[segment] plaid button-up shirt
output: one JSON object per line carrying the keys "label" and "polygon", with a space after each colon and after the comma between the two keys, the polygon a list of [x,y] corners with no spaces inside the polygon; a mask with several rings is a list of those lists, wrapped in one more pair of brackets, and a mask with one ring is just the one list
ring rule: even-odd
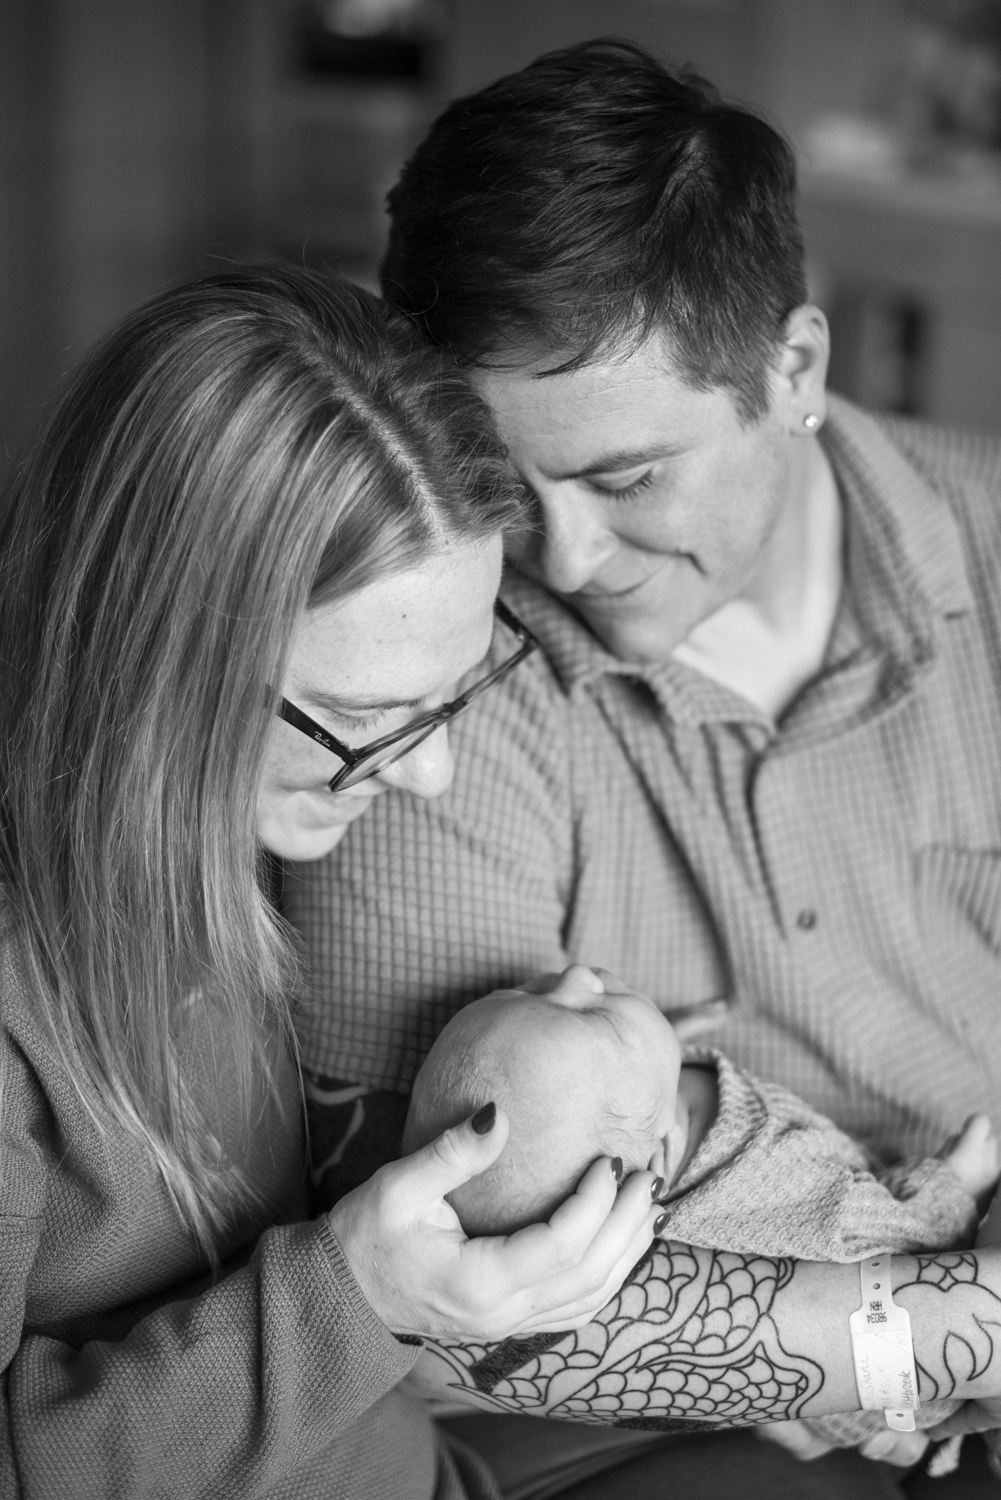
{"label": "plaid button-up shirt", "polygon": [[735,693],[679,663],[644,668],[612,658],[564,606],[534,585],[511,578],[504,592],[545,648],[455,724],[456,782],[436,803],[391,793],[380,798],[327,860],[289,872],[286,910],[305,938],[316,994],[300,1018],[306,1069],[371,1089],[404,1092],[439,1028],[469,998],[574,960],[607,967],[670,1008],[723,998],[727,1017],[712,1042],[748,1069],[787,1086],[888,1157],[932,1150],[976,1108],[1001,1116],[1001,447],[994,441],[871,418],[836,400],[822,438],[836,475],[846,514],[846,587],[824,668],[776,723]]}

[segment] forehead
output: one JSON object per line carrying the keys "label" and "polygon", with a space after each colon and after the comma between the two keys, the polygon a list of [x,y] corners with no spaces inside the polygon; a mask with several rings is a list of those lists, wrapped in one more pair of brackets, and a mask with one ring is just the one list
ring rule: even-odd
{"label": "forehead", "polygon": [[380,578],[336,604],[307,611],[293,650],[293,678],[350,697],[418,697],[437,688],[440,680],[461,673],[480,659],[488,648],[492,632],[493,609],[502,563],[502,540],[499,534],[484,541],[458,543],[412,569]]}
{"label": "forehead", "polygon": [[643,462],[645,456],[714,436],[737,419],[730,393],[720,389],[697,390],[678,372],[665,339],[656,336],[637,347],[606,355],[579,369],[555,375],[540,374],[552,360],[527,360],[511,367],[471,372],[473,383],[494,412],[502,436],[517,465],[537,469],[550,478],[628,468],[633,460]]}

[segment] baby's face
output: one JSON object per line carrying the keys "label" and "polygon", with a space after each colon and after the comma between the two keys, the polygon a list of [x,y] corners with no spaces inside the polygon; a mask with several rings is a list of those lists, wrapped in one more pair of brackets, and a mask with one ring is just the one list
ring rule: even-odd
{"label": "baby's face", "polygon": [[607,1129],[608,1154],[621,1156],[627,1172],[652,1165],[663,1173],[663,1145],[676,1120],[681,1047],[671,1026],[652,1001],[607,978],[605,993],[594,993],[587,972],[577,967],[567,970],[547,993],[503,992],[478,1003],[490,1050],[494,1051],[507,1079],[505,1106],[514,1120],[520,1113],[535,1120],[539,1129],[544,1115],[564,1142],[584,1141]]}

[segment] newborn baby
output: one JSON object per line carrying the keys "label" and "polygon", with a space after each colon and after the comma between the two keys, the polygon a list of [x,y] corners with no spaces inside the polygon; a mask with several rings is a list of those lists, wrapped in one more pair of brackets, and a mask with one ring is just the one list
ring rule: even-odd
{"label": "newborn baby", "polygon": [[751,1078],[710,1049],[687,1048],[684,1064],[676,1033],[652,1001],[579,965],[561,975],[480,999],[458,1012],[441,1032],[416,1078],[404,1135],[404,1149],[411,1152],[492,1099],[510,1116],[510,1139],[493,1167],[449,1196],[468,1234],[502,1234],[549,1217],[597,1156],[620,1157],[626,1172],[648,1167],[664,1179],[669,1237],[706,1247],[851,1262],[877,1250],[941,1249],[969,1243],[977,1222],[977,1201],[996,1184],[999,1168],[998,1142],[986,1116],[975,1116],[939,1157],[899,1165],[873,1177],[873,1163],[858,1144],[786,1090]]}
{"label": "newborn baby", "polygon": [[[509,1140],[495,1165],[448,1196],[468,1235],[507,1233],[550,1216],[597,1156],[620,1157],[625,1173],[648,1167],[664,1179],[665,1237],[720,1250],[849,1262],[883,1249],[897,1252],[968,1247],[1000,1168],[998,1142],[987,1116],[974,1116],[940,1155],[878,1171],[861,1146],[787,1090],[750,1077],[709,1048],[681,1050],[676,1033],[652,1001],[578,965],[563,974],[478,1000],[457,1013],[441,1033],[416,1078],[404,1136],[404,1150],[412,1152],[493,1099],[510,1117]],[[850,1445],[883,1428],[881,1413],[861,1413],[809,1423],[829,1440]],[[931,1426],[961,1404],[938,1402],[922,1407],[918,1425]]]}

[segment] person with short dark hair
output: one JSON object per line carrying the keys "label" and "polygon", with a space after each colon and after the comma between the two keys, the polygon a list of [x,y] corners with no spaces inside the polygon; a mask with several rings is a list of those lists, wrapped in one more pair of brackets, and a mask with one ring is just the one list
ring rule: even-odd
{"label": "person with short dark hair", "polygon": [[[348,1182],[443,1024],[469,998],[574,960],[609,968],[676,1017],[724,1021],[714,1041],[741,1066],[792,1089],[887,1161],[933,1150],[956,1116],[1001,1106],[1001,865],[1001,449],[996,441],[867,414],[824,392],[829,333],[822,313],[806,301],[792,155],[775,130],[689,73],[674,73],[634,45],[602,40],[552,54],[446,109],[393,189],[384,293],[464,365],[489,406],[536,515],[512,553],[505,594],[543,643],[534,663],[465,721],[456,783],[428,810],[385,802],[291,893],[291,913],[307,939],[321,1001],[303,1022],[307,1065],[351,1085],[368,1122],[339,1153],[333,1177]],[[727,1494],[718,1469],[702,1484]]]}
{"label": "person with short dark hair", "polygon": [[797,218],[795,161],[787,142],[754,113],[725,103],[709,83],[692,72],[673,74],[637,47],[621,42],[595,42],[544,57],[526,69],[450,106],[432,128],[388,196],[392,230],[381,274],[386,298],[416,320],[430,342],[449,348],[470,368],[498,368],[519,351],[552,355],[549,373],[582,369],[602,353],[640,347],[655,330],[670,337],[673,363],[694,389],[726,388],[746,421],[760,417],[770,402],[768,375],[792,312],[807,301],[802,237]]}

